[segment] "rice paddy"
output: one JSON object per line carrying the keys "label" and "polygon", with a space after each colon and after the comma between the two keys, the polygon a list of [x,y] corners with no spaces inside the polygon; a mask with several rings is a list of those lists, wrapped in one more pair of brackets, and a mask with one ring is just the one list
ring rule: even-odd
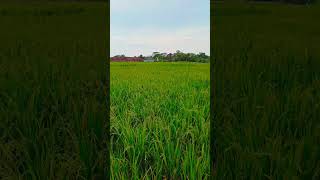
{"label": "rice paddy", "polygon": [[320,174],[320,103],[320,55],[319,51],[320,29],[319,23],[315,23],[320,11],[320,5],[301,6],[276,3],[252,3],[247,2],[237,3],[218,2],[212,4],[213,35],[212,44],[215,60],[212,64],[213,110],[211,125],[212,129],[212,149],[217,153],[212,157],[215,164],[215,179],[320,179]]}
{"label": "rice paddy", "polygon": [[[108,21],[106,4],[100,3],[52,3],[27,4],[3,3],[0,8],[0,50],[0,179],[103,179],[108,176],[107,171],[111,169],[111,179],[209,179],[210,154],[216,164],[212,166],[215,173],[215,179],[320,179],[320,126],[319,121],[320,83],[319,22],[319,5],[309,6],[286,5],[269,3],[249,4],[215,3],[212,9],[214,60],[211,66],[212,80],[210,89],[209,64],[185,63],[111,63],[110,92],[108,90],[106,54],[107,38],[106,25]],[[107,146],[108,123],[108,108],[105,104],[109,93],[111,97],[110,106],[111,136],[111,168],[108,159],[110,146]],[[213,92],[213,115],[210,123],[210,90]],[[210,125],[213,149],[217,154],[209,153],[209,130]]]}
{"label": "rice paddy", "polygon": [[210,84],[210,80],[209,64],[185,63],[134,63],[111,63],[110,70],[111,76],[110,80],[111,116],[111,141],[112,145],[111,156],[111,179],[156,179],[208,179],[209,173],[209,133],[210,95],[209,91]]}
{"label": "rice paddy", "polygon": [[107,83],[106,74],[107,62],[103,61],[107,57],[106,50],[106,42],[107,36],[106,29],[107,19],[106,15],[107,7],[105,3],[83,3],[43,2],[9,3],[0,3],[0,37],[1,41],[0,46],[0,179],[103,179],[107,177],[108,157],[105,135],[108,115],[108,109],[106,101]]}

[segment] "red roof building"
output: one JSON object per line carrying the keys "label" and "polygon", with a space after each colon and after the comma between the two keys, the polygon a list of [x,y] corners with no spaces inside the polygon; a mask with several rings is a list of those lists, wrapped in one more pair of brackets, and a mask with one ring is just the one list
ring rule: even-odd
{"label": "red roof building", "polygon": [[143,58],[137,57],[112,57],[111,60],[113,62],[143,62],[144,60]]}

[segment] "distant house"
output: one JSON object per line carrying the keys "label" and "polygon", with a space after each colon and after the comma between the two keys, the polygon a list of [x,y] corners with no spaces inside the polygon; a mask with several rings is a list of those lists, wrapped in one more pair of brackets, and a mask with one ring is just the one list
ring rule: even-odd
{"label": "distant house", "polygon": [[137,57],[112,57],[111,60],[111,62],[143,62],[144,60],[143,58]]}
{"label": "distant house", "polygon": [[145,57],[144,62],[155,62],[155,60],[151,57]]}

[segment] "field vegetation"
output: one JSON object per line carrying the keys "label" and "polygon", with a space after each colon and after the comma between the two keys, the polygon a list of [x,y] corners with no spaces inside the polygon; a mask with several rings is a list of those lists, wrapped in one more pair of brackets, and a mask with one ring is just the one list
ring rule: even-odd
{"label": "field vegetation", "polygon": [[[108,167],[108,148],[105,134],[108,134],[108,109],[105,98],[110,92],[111,148],[111,179],[118,179],[188,179],[208,179],[209,171],[209,126],[211,126],[211,147],[212,169],[216,179],[320,179],[320,174],[320,103],[320,62],[319,58],[320,26],[318,20],[320,9],[319,5],[306,6],[266,3],[212,3],[211,13],[213,22],[211,71],[213,79],[209,80],[209,64],[187,63],[111,63],[111,90],[108,92],[107,83],[106,40],[107,8],[105,3],[55,3],[31,3],[27,4],[3,3],[0,7],[0,166],[0,179],[104,179]],[[210,89],[213,97],[211,124],[209,120],[209,106]],[[211,81],[212,88],[208,88]]]}
{"label": "field vegetation", "polygon": [[110,92],[111,104],[111,140],[112,144],[111,163],[111,175],[112,179],[127,179],[130,177],[133,179],[208,179],[209,175],[209,125],[210,99],[209,88],[210,84],[209,77],[209,64],[195,63],[176,62],[140,63],[119,63],[111,63],[111,88]]}
{"label": "field vegetation", "polygon": [[107,56],[106,52],[107,46],[106,41],[107,7],[105,3],[66,3],[42,2],[14,3],[9,2],[0,4],[0,37],[1,41],[0,46],[0,179],[102,179],[107,176],[107,170],[109,166],[107,159],[108,155],[105,137],[107,117],[106,94],[106,74],[107,64],[105,60]]}
{"label": "field vegetation", "polygon": [[212,95],[213,108],[211,126],[212,161],[213,159],[212,170],[215,174],[215,179],[320,179],[320,174],[320,74],[320,53],[319,49],[320,35],[320,24],[316,22],[320,12],[319,5],[308,6],[272,3],[230,3],[218,2],[212,4],[213,37],[212,42],[213,52],[212,67]]}
{"label": "field vegetation", "polygon": [[191,53],[185,53],[179,50],[177,50],[176,53],[165,53],[155,52],[153,53],[153,57],[157,59],[158,61],[167,62],[197,62],[206,63],[210,62],[210,56],[202,52],[198,53],[199,54]]}

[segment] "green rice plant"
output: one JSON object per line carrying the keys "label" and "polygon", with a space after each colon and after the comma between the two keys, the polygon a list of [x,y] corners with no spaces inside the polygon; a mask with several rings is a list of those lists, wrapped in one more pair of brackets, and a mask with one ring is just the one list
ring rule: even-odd
{"label": "green rice plant", "polygon": [[108,156],[105,135],[108,108],[106,104],[106,75],[107,61],[105,63],[107,47],[102,37],[106,37],[106,14],[107,8],[105,3],[77,3],[33,2],[29,4],[9,2],[0,4],[0,20],[1,24],[0,33],[0,165],[0,179],[101,179],[106,178],[109,165],[105,162]]}
{"label": "green rice plant", "polygon": [[209,107],[210,103],[209,98],[209,64],[187,63],[111,63],[110,95],[111,101],[111,142],[112,146],[111,161],[111,179],[209,179]]}
{"label": "green rice plant", "polygon": [[320,140],[319,136],[320,120],[319,106],[320,98],[319,84],[320,74],[320,60],[318,42],[320,26],[312,21],[313,17],[319,16],[319,6],[299,6],[284,4],[262,3],[218,4],[213,4],[214,33],[214,46],[215,60],[212,65],[213,75],[213,114],[211,128],[212,141],[215,142],[215,174],[214,179],[320,179]]}

